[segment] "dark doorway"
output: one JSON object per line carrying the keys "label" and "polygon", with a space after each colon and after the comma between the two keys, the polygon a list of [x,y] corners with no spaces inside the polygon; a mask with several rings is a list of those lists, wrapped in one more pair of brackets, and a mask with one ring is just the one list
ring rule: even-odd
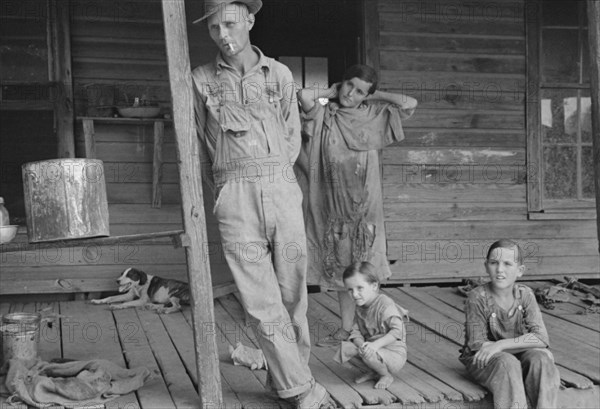
{"label": "dark doorway", "polygon": [[277,59],[289,66],[293,73],[295,82],[301,86],[314,86],[316,82],[321,87],[340,81],[345,69],[351,65],[360,62],[362,27],[360,16],[362,0],[263,0],[263,7],[256,17],[258,21],[251,32],[251,41],[261,49],[266,55]]}

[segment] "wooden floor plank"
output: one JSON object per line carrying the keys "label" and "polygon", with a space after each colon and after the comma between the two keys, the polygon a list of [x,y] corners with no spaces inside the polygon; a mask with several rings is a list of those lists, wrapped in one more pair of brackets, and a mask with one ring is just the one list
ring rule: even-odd
{"label": "wooden floor plank", "polygon": [[[63,357],[67,359],[81,360],[106,359],[122,367],[126,367],[112,313],[105,307],[88,304],[82,301],[60,302],[60,310],[63,316],[61,320],[62,342]],[[135,409],[140,407],[135,393],[130,393],[108,402],[107,407],[125,407]]]}
{"label": "wooden floor plank", "polygon": [[[554,347],[552,350],[563,381],[567,384],[582,388],[586,388],[591,386],[591,382],[597,382],[596,380],[600,375],[598,372],[600,356],[593,347],[577,343],[577,350],[573,350],[573,343],[571,339],[563,335],[550,333],[551,342]],[[430,293],[457,309],[455,310],[464,311],[464,297],[451,289],[442,289],[433,291]],[[554,318],[545,315],[544,320],[546,325]],[[581,376],[588,379],[583,379]]]}
{"label": "wooden floor plank", "polygon": [[[199,406],[200,400],[193,383],[186,369],[186,359],[180,356],[170,337],[168,328],[166,328],[161,319],[160,315],[152,311],[144,310],[141,309],[136,312],[140,323],[146,335],[147,341],[160,368],[164,379],[172,400],[177,408],[193,408]],[[181,332],[181,336],[185,337],[187,334]],[[195,358],[190,361],[195,362]]]}
{"label": "wooden floor plank", "polygon": [[127,309],[114,311],[113,315],[116,321],[116,326],[127,363],[130,368],[144,366],[148,368],[153,374],[153,379],[148,382],[136,391],[142,409],[158,409],[177,408],[169,393],[166,383],[162,376],[161,370],[155,358],[135,309],[131,308]]}
{"label": "wooden floor plank", "polygon": [[36,304],[36,309],[41,313],[43,318],[48,318],[42,320],[40,327],[40,343],[39,345],[40,357],[44,360],[48,361],[55,358],[62,358],[62,347],[60,337],[60,308],[58,302],[41,302]]}
{"label": "wooden floor plank", "polygon": [[[414,365],[409,359],[403,370],[410,375],[403,378],[411,387],[420,393],[427,402],[439,402],[442,396],[447,400],[463,400],[463,395],[455,389]],[[311,298],[324,306],[330,311],[339,310],[336,292],[325,292],[327,293],[315,294]],[[408,349],[408,356],[410,357],[411,351]],[[410,328],[407,326],[407,330]]]}
{"label": "wooden floor plank", "polygon": [[[242,408],[242,404],[233,388],[235,386],[232,379],[228,379],[224,374],[222,369],[224,364],[221,362],[226,362],[227,356],[219,354],[220,367],[222,392],[223,402],[224,408],[230,408],[240,409]],[[190,308],[186,308],[183,310],[183,314],[188,324],[191,328],[193,323],[192,312]],[[216,342],[221,342],[222,338],[218,337]]]}
{"label": "wooden floor plank", "polygon": [[[254,373],[258,371],[253,371],[249,368],[244,366],[235,366],[230,356],[229,347],[236,345],[231,342],[237,342],[235,332],[230,331],[224,332],[220,330],[223,327],[233,328],[237,326],[230,315],[226,312],[222,305],[215,303],[214,313],[217,324],[217,344],[220,362],[220,369],[224,376],[232,386],[244,408],[249,407],[280,407],[279,399],[265,391],[264,386],[257,378]],[[230,342],[229,337],[233,337]]]}

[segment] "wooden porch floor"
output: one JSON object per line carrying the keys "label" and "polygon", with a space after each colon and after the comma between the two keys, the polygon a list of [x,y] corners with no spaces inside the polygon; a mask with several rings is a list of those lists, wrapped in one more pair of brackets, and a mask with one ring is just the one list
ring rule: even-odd
{"label": "wooden porch floor", "polygon": [[[44,361],[58,357],[82,360],[101,358],[129,367],[145,366],[159,374],[138,391],[111,402],[106,408],[149,409],[198,408],[197,382],[190,308],[172,315],[158,315],[152,312],[132,309],[116,311],[78,301],[52,303],[0,304],[0,313],[45,310],[60,314],[60,324],[41,328],[40,356]],[[382,290],[410,311],[411,322],[407,324],[408,351],[409,355],[402,379],[396,380],[386,392],[372,389],[372,382],[356,386],[352,380],[364,369],[355,360],[343,366],[333,362],[333,349],[313,346],[310,364],[314,377],[327,388],[340,407],[376,407],[380,398],[391,394],[396,402],[386,408],[487,408],[491,406],[485,391],[468,379],[457,357],[463,338],[463,297],[453,288],[432,287],[388,288]],[[600,314],[583,314],[586,304],[575,299],[568,303],[555,304],[555,310],[543,309],[555,356],[564,384],[597,392],[600,381]],[[270,397],[264,391],[266,372],[232,364],[227,347],[239,342],[257,348],[254,337],[245,324],[243,309],[234,295],[227,295],[215,300],[215,314],[225,408],[290,408],[288,404]],[[309,318],[312,340],[320,338],[337,328],[339,321],[335,293],[319,293],[309,295]],[[576,405],[573,397],[567,397],[572,407]],[[533,287],[544,283],[528,283]]]}

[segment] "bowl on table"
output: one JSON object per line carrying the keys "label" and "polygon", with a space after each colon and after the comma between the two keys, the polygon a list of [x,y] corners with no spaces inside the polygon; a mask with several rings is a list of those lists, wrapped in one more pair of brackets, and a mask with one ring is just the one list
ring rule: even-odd
{"label": "bowl on table", "polygon": [[127,118],[155,118],[159,116],[161,110],[161,106],[139,106],[137,107],[118,107],[117,109],[120,116]]}
{"label": "bowl on table", "polygon": [[18,229],[18,225],[6,225],[4,226],[0,226],[0,244],[8,243],[13,240],[16,235]]}

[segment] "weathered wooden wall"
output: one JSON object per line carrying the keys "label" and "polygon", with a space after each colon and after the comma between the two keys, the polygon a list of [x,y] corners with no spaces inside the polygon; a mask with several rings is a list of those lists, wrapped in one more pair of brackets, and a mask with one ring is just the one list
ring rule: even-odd
{"label": "weathered wooden wall", "polygon": [[[77,157],[85,157],[85,150],[81,117],[91,113],[109,115],[109,108],[95,107],[91,103],[113,104],[125,105],[124,91],[130,100],[145,93],[153,101],[163,106],[163,113],[170,113],[170,95],[161,5],[160,1],[129,1],[87,3],[75,3],[71,9],[71,31],[75,108],[78,118],[75,125]],[[176,153],[172,122],[166,120],[163,150],[162,208],[152,208],[152,165],[154,153],[153,127],[151,123],[137,125],[104,119],[94,122],[96,157],[104,162],[111,236],[178,230],[183,229]],[[152,241],[101,246],[47,249],[1,254],[2,274],[2,293],[98,292],[117,289],[115,278],[124,268],[135,266],[147,272],[187,281],[185,252],[182,248],[174,248],[169,239],[156,239]],[[218,232],[212,212],[213,199],[210,190],[205,187],[205,203],[209,241],[204,255],[210,257],[213,282],[215,286],[232,280],[222,254]],[[197,52],[210,45],[208,36],[196,38],[191,47],[196,64],[206,61],[203,53],[198,61]],[[26,231],[22,228],[17,241],[26,242]]]}
{"label": "weathered wooden wall", "polygon": [[[367,1],[366,43],[370,62],[379,66],[382,88],[416,96],[420,104],[414,117],[405,123],[406,140],[383,151],[383,185],[389,256],[393,271],[392,282],[452,281],[483,274],[483,252],[495,238],[511,237],[524,245],[529,274],[537,278],[570,274],[582,277],[600,277],[595,221],[588,219],[588,213],[550,220],[528,220],[526,184],[536,180],[526,167],[526,76],[525,15],[522,0],[399,1],[392,0]],[[168,109],[170,98],[160,2],[123,1],[94,3],[94,7],[76,2],[71,10],[72,58],[76,112],[79,117],[88,113],[89,103],[112,98],[115,104],[124,103],[123,90],[131,97],[145,93]],[[168,121],[165,130],[162,209],[152,208],[153,126],[96,123],[96,157],[104,160],[112,235],[182,229],[176,158],[172,126]],[[114,277],[125,267],[133,265],[164,276],[185,279],[185,257],[182,249],[173,249],[167,240],[148,243],[2,254],[2,293],[17,293],[95,291],[115,288]],[[208,247],[214,283],[229,281],[231,277],[224,261],[212,212],[212,198],[206,188]],[[203,25],[188,25],[192,67],[213,59],[216,52]],[[187,1],[186,7],[188,23],[202,14],[202,1]],[[77,155],[83,156],[81,120],[76,121]]]}
{"label": "weathered wooden wall", "polygon": [[420,104],[413,118],[405,122],[406,140],[383,151],[383,189],[388,242],[388,257],[393,263],[393,282],[450,281],[484,274],[482,263],[485,249],[496,239],[505,237],[517,240],[525,249],[528,274],[537,277],[571,274],[598,278],[600,271],[594,220],[528,220],[527,210],[526,183],[536,182],[526,165],[526,67],[525,18],[527,11],[523,1],[411,1],[379,0],[374,13],[379,29],[367,39],[378,36],[378,43],[366,45],[377,49],[370,59],[375,65],[379,59],[382,88],[405,93],[418,99]]}

